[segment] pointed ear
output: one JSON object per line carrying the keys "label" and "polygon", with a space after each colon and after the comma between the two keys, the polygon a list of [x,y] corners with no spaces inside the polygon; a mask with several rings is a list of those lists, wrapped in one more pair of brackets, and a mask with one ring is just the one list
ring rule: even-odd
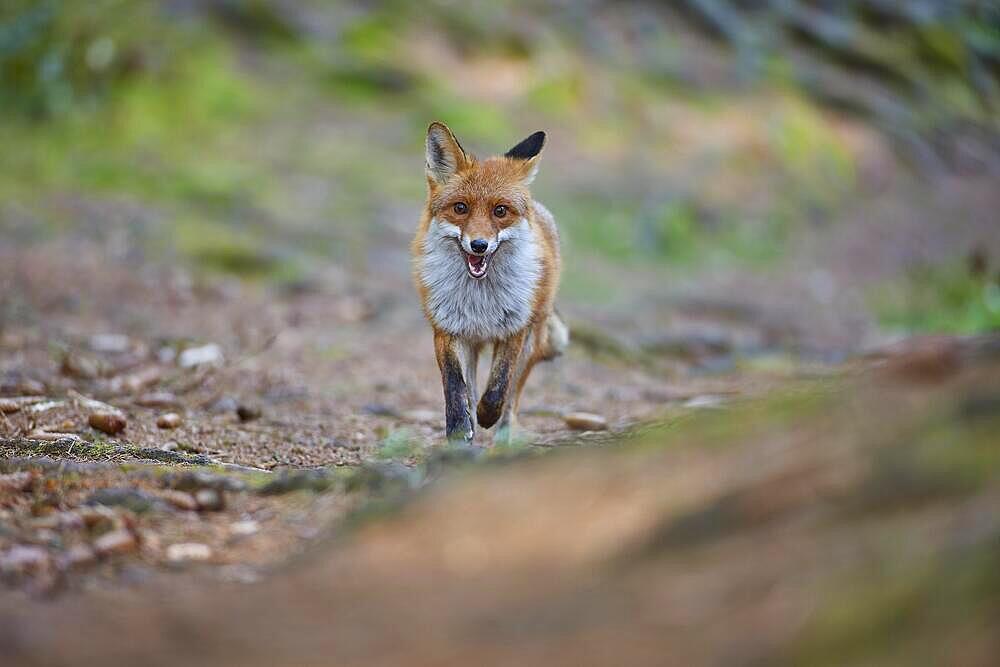
{"label": "pointed ear", "polygon": [[450,129],[444,123],[434,122],[429,126],[426,141],[426,170],[428,177],[438,184],[443,184],[468,164],[469,158]]}
{"label": "pointed ear", "polygon": [[534,133],[522,141],[505,153],[505,157],[524,162],[524,182],[529,185],[534,179],[537,173],[540,155],[545,143],[546,135],[542,130]]}

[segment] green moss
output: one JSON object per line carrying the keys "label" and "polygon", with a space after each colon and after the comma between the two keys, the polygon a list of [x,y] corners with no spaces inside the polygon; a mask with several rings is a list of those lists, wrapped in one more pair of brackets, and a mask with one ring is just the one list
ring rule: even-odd
{"label": "green moss", "polygon": [[127,448],[101,440],[97,440],[85,446],[84,451],[87,456],[94,458],[107,458],[124,453]]}

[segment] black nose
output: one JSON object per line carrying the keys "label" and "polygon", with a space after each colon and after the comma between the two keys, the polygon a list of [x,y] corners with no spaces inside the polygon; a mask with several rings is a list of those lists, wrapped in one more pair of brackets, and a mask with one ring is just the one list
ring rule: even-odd
{"label": "black nose", "polygon": [[470,246],[473,251],[478,254],[485,253],[489,246],[488,240],[481,239],[478,239],[471,241]]}

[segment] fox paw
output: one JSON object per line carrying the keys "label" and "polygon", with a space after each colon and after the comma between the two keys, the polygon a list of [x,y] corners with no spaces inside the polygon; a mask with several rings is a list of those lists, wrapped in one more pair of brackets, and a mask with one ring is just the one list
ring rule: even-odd
{"label": "fox paw", "polygon": [[488,391],[483,396],[480,401],[477,408],[477,420],[480,427],[487,429],[493,426],[499,419],[502,413],[503,407],[503,402],[501,397],[493,392]]}
{"label": "fox paw", "polygon": [[448,419],[446,434],[447,440],[451,443],[467,443],[472,441],[474,437],[474,425],[470,414],[466,411],[460,418],[454,420]]}

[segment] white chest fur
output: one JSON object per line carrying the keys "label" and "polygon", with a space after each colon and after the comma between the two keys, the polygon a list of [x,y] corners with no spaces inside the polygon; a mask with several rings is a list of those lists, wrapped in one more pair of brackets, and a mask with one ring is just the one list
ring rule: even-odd
{"label": "white chest fur", "polygon": [[528,324],[542,270],[537,238],[526,219],[501,231],[501,242],[494,255],[487,276],[477,280],[468,274],[465,257],[455,236],[456,228],[432,219],[423,244],[423,252],[418,265],[418,275],[428,294],[427,310],[435,326],[454,335],[479,340],[494,340],[507,338]]}

